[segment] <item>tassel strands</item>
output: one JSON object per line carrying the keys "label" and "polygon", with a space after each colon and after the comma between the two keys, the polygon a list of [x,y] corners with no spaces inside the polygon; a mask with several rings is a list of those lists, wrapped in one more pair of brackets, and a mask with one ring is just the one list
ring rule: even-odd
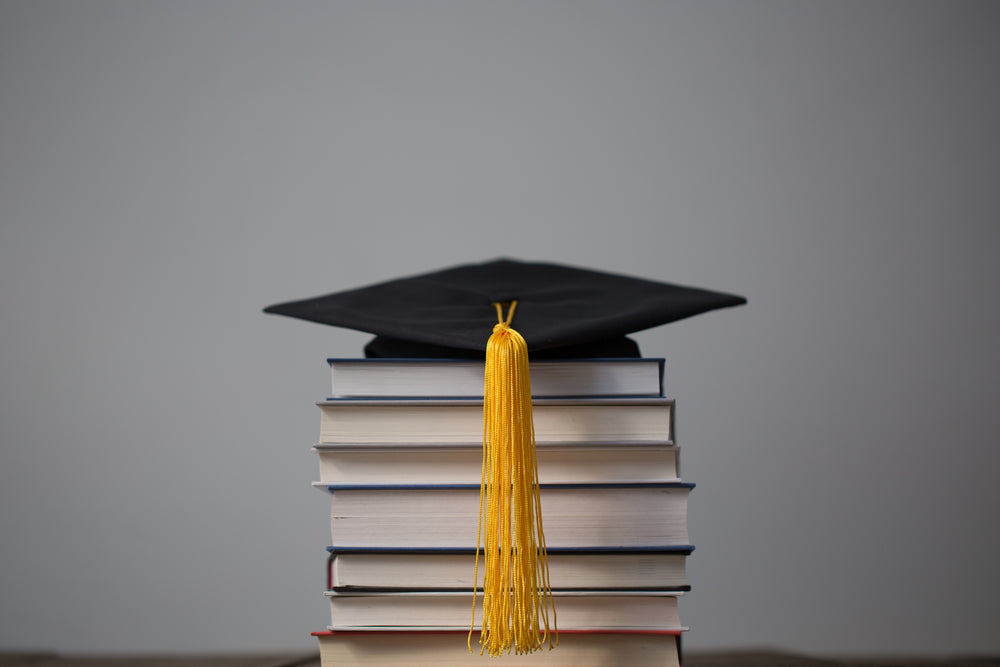
{"label": "tassel strands", "polygon": [[[558,641],[555,610],[550,587],[538,484],[527,346],[522,336],[510,327],[517,301],[512,301],[505,320],[501,303],[494,303],[499,321],[487,343],[484,391],[484,439],[475,579],[479,583],[479,553],[483,552],[483,591],[480,652],[496,657],[513,650],[518,654],[535,652],[547,641],[551,649]],[[474,598],[472,626],[474,630],[476,611]],[[471,629],[468,640],[470,651],[473,631]]]}

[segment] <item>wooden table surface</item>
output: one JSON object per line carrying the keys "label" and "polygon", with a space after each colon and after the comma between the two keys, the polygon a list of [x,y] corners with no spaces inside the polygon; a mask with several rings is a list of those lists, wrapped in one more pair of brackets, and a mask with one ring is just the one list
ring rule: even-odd
{"label": "wooden table surface", "polygon": [[[320,660],[316,654],[286,655],[178,656],[123,656],[107,657],[46,654],[0,654],[0,667],[166,667],[320,667]],[[757,651],[750,652],[714,653],[692,652],[684,655],[684,667],[944,667],[1000,667],[1000,657],[908,658],[884,659],[859,659],[842,660],[813,658],[786,653]],[[484,667],[488,667],[489,661],[483,660]]]}

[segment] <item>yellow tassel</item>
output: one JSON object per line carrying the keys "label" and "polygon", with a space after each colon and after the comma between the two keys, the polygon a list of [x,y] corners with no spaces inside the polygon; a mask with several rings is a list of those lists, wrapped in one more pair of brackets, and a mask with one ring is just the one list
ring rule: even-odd
{"label": "yellow tassel", "polygon": [[[495,657],[513,649],[519,654],[534,652],[547,640],[551,649],[558,641],[555,610],[550,587],[538,485],[527,347],[523,337],[510,327],[516,305],[513,301],[505,321],[501,303],[494,303],[499,321],[488,341],[484,390],[484,437],[479,519],[474,581],[479,582],[479,553],[482,548],[484,557],[482,617],[480,638],[481,650]],[[470,652],[475,623],[476,602],[474,597],[472,625],[468,640]],[[550,612],[552,624],[551,634],[549,627]]]}

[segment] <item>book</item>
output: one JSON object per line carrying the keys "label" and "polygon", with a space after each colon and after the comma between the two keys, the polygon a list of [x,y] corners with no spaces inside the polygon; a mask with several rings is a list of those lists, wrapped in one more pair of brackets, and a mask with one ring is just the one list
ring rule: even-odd
{"label": "book", "polygon": [[[483,401],[475,399],[331,399],[317,403],[321,410],[320,444],[426,444],[483,443]],[[636,398],[540,399],[533,400],[533,415],[536,443],[604,443],[627,442],[665,443],[672,440],[673,399],[661,397]]]}
{"label": "book", "polygon": [[[317,444],[312,448],[319,458],[320,482],[328,484],[471,484],[480,482],[483,452],[481,443],[446,445],[385,445]],[[538,481],[543,484],[560,483],[607,483],[673,481],[679,480],[678,448],[668,443],[637,443],[589,444],[562,443],[537,446]]]}
{"label": "book", "polygon": [[[331,370],[331,397],[482,397],[484,384],[484,362],[471,360],[375,358],[332,358],[327,360]],[[638,358],[553,359],[533,361],[530,366],[530,379],[533,397],[621,396],[658,396],[662,394],[664,359]]]}
{"label": "book", "polygon": [[[548,547],[600,548],[649,547],[688,545],[687,502],[693,484],[680,482],[659,482],[644,484],[582,484],[542,485],[540,491],[545,540]],[[480,502],[480,485],[465,485],[415,486],[325,485],[331,493],[331,534],[334,547],[379,547],[476,548]]]}
{"label": "book", "polygon": [[[330,603],[331,617],[330,630],[374,629],[389,630],[420,629],[425,630],[459,629],[479,626],[482,612],[482,594],[477,594],[474,602],[472,592],[344,593],[329,590],[325,594]],[[587,591],[583,592],[553,592],[553,600],[558,616],[558,628],[568,630],[682,630],[678,611],[677,598],[683,593],[642,591],[614,592]]]}
{"label": "book", "polygon": [[[479,667],[485,664],[506,667],[609,667],[680,667],[680,631],[608,631],[600,632],[560,630],[558,647],[554,650],[543,649],[534,653],[518,655],[512,652],[489,660],[479,654],[479,634],[474,632],[470,642],[467,638],[468,630],[427,632],[349,631],[327,631],[311,633],[319,640],[321,667],[369,667],[373,665],[391,665],[395,667]],[[470,643],[474,653],[469,652]]]}
{"label": "book", "polygon": [[[474,582],[474,550],[420,551],[394,549],[383,551],[346,551],[330,546],[328,564],[328,589],[341,591],[360,590],[457,590],[470,591],[482,582]],[[690,590],[686,574],[686,557],[694,549],[689,544],[673,548],[591,551],[551,548],[547,550],[550,584],[552,590],[644,590],[685,591]]]}

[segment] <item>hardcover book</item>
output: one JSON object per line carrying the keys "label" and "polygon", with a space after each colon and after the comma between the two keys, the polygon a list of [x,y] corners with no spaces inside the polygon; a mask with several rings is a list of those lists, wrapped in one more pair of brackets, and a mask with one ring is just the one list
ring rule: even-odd
{"label": "hardcover book", "polygon": [[[342,591],[446,591],[450,590],[471,591],[482,583],[473,581],[474,569],[471,565],[475,550],[441,550],[435,551],[398,549],[374,550],[347,550],[329,547],[328,589]],[[548,548],[549,584],[555,590],[639,590],[686,591],[690,589],[686,574],[686,559],[693,549],[689,544],[676,547],[589,550]]]}
{"label": "hardcover book", "polygon": [[322,667],[370,667],[382,665],[397,667],[482,667],[487,664],[505,667],[680,667],[680,631],[608,631],[600,632],[560,630],[557,649],[549,651],[544,644],[542,650],[528,655],[520,655],[512,652],[496,658],[480,656],[479,637],[476,631],[469,640],[467,631],[335,631],[313,632],[318,640]]}
{"label": "hardcover book", "polygon": [[[331,397],[409,397],[430,398],[466,397],[483,398],[484,361],[440,359],[355,358],[351,359],[333,358],[328,360],[331,370]],[[662,396],[663,359],[630,357],[622,358],[569,359],[536,361],[529,366],[532,395],[536,397],[633,396]]]}
{"label": "hardcover book", "polygon": [[[318,403],[321,410],[320,443],[358,444],[367,443],[426,444],[483,443],[483,401],[476,399],[332,399]],[[662,397],[636,398],[538,399],[533,401],[534,434],[536,443],[662,443],[672,440],[673,400]]]}
{"label": "hardcover book", "polygon": [[[687,527],[687,500],[693,484],[680,482],[661,482],[645,484],[583,484],[545,485],[539,490],[545,519],[546,546],[579,548],[677,546],[690,544]],[[475,548],[480,507],[480,490],[477,484],[430,486],[326,486],[331,493],[331,526],[332,544],[337,547],[386,547]]]}
{"label": "hardcover book", "polygon": [[[345,484],[479,484],[482,472],[482,444],[457,444],[453,445],[373,444],[316,444],[313,449],[319,460],[320,482],[330,485]],[[592,483],[615,483],[679,481],[678,448],[668,443],[612,443],[590,444],[564,443],[538,446],[536,450],[539,484]]]}
{"label": "hardcover book", "polygon": [[[474,606],[475,612],[473,627],[479,628],[482,595],[478,594],[474,605],[472,595],[466,592],[345,593],[326,591],[332,612],[329,630],[391,630],[420,629],[425,630],[468,629]],[[568,630],[683,630],[678,613],[677,599],[683,593],[638,591],[587,591],[583,592],[555,592],[554,597],[560,629]]]}

